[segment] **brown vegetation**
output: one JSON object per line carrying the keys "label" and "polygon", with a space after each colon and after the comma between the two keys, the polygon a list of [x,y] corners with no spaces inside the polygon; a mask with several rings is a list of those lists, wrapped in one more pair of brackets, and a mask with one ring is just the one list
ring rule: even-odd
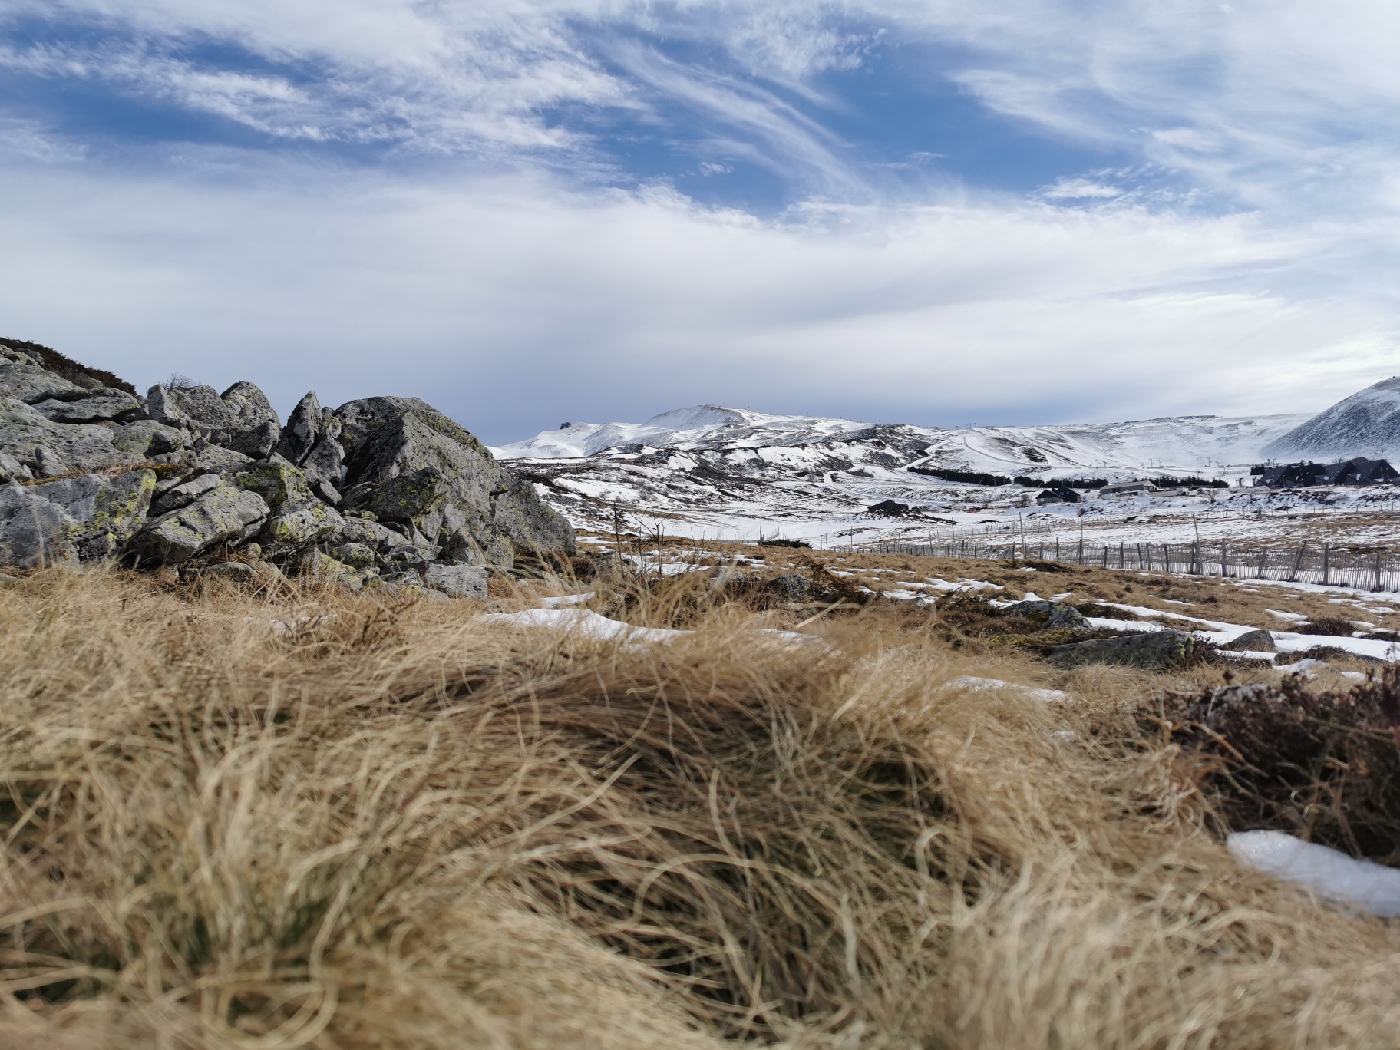
{"label": "brown vegetation", "polygon": [[[634,645],[480,623],[471,604],[355,596],[288,585],[272,595],[50,569],[0,589],[0,927],[0,1045],[73,1048],[715,1047],[747,1042],[796,1048],[1317,1047],[1391,1045],[1400,1015],[1394,988],[1400,930],[1334,909],[1236,866],[1218,839],[1232,812],[1215,806],[1206,756],[1191,763],[1165,730],[1164,695],[1224,684],[1220,668],[1163,676],[1109,667],[1056,673],[1024,654],[954,653],[906,609],[815,610],[700,601],[693,583],[597,585],[597,604],[632,586],[634,622],[683,623],[696,632],[667,644]],[[1067,703],[957,681],[964,674],[1068,690]],[[755,629],[801,624],[823,643],[793,644]],[[524,608],[533,599],[520,590],[500,603]]]}

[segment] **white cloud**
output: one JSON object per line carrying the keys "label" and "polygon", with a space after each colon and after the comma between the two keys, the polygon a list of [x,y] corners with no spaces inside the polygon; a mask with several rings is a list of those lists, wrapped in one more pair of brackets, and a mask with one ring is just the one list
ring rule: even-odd
{"label": "white cloud", "polygon": [[[284,139],[385,143],[448,160],[379,176],[192,149],[148,155],[152,174],[107,170],[30,114],[0,116],[0,239],[26,266],[0,289],[7,327],[149,381],[176,369],[223,382],[249,376],[272,387],[284,406],[314,383],[330,401],[387,388],[426,395],[499,441],[567,415],[635,415],[698,399],[936,421],[964,405],[1001,405],[1009,416],[1066,405],[1085,415],[1312,409],[1394,370],[1397,298],[1388,281],[1400,253],[1400,9],[1387,0],[1081,3],[1076,0],[217,0],[6,0],[0,17],[69,18],[103,29],[104,45],[9,45],[0,64],[38,76],[77,78],[222,117]],[[1020,199],[940,186],[890,195],[831,127],[830,75],[871,63],[886,44],[899,45],[901,68],[953,82],[988,109],[1043,134],[1116,152],[1128,172],[1081,171]],[[624,110],[662,134],[680,112],[697,172],[755,163],[785,179],[802,202],[777,219],[699,207],[663,184],[628,192],[600,188],[614,172],[594,145],[602,113]],[[258,59],[219,65],[199,46],[213,41]],[[1173,193],[1143,191],[1135,174],[1149,169],[1172,181]],[[456,164],[464,153],[508,165]]]}
{"label": "white cloud", "polygon": [[1008,417],[1033,413],[1146,416],[1176,411],[1259,411],[1315,408],[1372,380],[1397,345],[1392,302],[1355,297],[1341,301],[1297,293],[1338,231],[1276,232],[1255,218],[1164,215],[1130,207],[1104,212],[993,200],[914,206],[811,206],[769,223],[737,211],[704,209],[670,190],[577,192],[549,179],[518,177],[406,187],[364,176],[272,166],[245,181],[172,175],[120,179],[61,168],[40,179],[13,170],[0,175],[0,240],[26,264],[0,288],[8,334],[46,341],[147,384],[176,369],[220,384],[248,377],[267,386],[284,409],[313,385],[328,401],[387,391],[426,396],[493,440],[512,439],[566,416],[635,416],[683,403],[713,400],[934,422],[961,418],[969,405],[996,406]]}

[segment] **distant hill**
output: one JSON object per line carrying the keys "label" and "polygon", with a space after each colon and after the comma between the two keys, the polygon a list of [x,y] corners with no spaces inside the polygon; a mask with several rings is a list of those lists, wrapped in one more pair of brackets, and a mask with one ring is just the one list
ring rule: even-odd
{"label": "distant hill", "polygon": [[1400,377],[1391,377],[1346,398],[1267,445],[1264,450],[1266,456],[1277,459],[1322,459],[1354,456],[1389,457],[1400,455]]}

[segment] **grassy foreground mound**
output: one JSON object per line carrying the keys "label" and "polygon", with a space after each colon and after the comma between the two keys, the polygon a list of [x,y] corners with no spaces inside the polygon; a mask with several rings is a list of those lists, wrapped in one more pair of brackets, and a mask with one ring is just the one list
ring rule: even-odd
{"label": "grassy foreground mound", "polygon": [[0,1045],[59,1048],[703,1048],[747,1043],[802,1048],[1363,1047],[1400,1044],[1400,931],[1240,870],[1225,851],[1193,765],[1145,717],[1166,684],[1129,670],[1083,669],[1056,678],[1071,700],[1053,704],[1027,690],[979,688],[959,677],[976,673],[1041,686],[1046,670],[1013,654],[977,665],[906,623],[862,614],[829,626],[825,644],[799,644],[757,631],[753,613],[720,605],[697,618],[695,633],[664,644],[625,644],[479,623],[468,603],[402,602],[289,588],[276,597],[167,586],[130,575],[47,571],[4,586],[0,602]]}

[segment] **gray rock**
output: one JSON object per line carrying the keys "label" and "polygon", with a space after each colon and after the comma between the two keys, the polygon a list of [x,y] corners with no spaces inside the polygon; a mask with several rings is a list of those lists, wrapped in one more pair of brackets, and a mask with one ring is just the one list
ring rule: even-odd
{"label": "gray rock", "polygon": [[159,516],[187,506],[200,496],[224,484],[223,479],[217,474],[210,473],[198,475],[185,481],[163,481],[157,483],[155,495],[152,501],[152,512]]}
{"label": "gray rock", "polygon": [[168,513],[153,521],[136,536],[133,546],[142,563],[180,564],[218,545],[235,544],[254,536],[270,510],[260,495],[226,484],[221,484],[199,496],[187,506]]}
{"label": "gray rock", "polygon": [[235,482],[242,488],[255,492],[263,498],[270,508],[276,511],[285,505],[300,506],[316,501],[303,473],[280,455],[274,454],[270,459],[236,475]]}
{"label": "gray rock", "polygon": [[14,474],[14,463],[37,478],[100,470],[131,463],[137,458],[115,447],[113,429],[95,424],[65,424],[53,422],[22,401],[0,397],[0,450],[6,455],[9,464],[7,472]]}
{"label": "gray rock", "polygon": [[347,587],[355,592],[363,589],[368,579],[365,573],[330,556],[319,550],[313,549],[306,552],[300,561],[299,570],[302,575]]}
{"label": "gray rock", "polygon": [[126,423],[113,430],[114,446],[121,451],[142,459],[176,452],[190,445],[192,438],[188,431],[178,429],[156,421],[143,419]]}
{"label": "gray rock", "polygon": [[135,396],[119,390],[105,390],[74,400],[47,399],[33,404],[34,409],[52,421],[64,423],[81,423],[126,420],[134,417],[143,411],[143,403]]}
{"label": "gray rock", "polygon": [[277,443],[280,432],[278,417],[263,392],[252,383],[238,382],[221,395],[209,386],[175,387],[160,385],[151,388],[146,399],[147,413],[154,420],[204,436],[213,444],[255,458],[265,458]]}
{"label": "gray rock", "polygon": [[784,601],[799,602],[810,600],[813,596],[815,589],[812,581],[800,574],[785,574],[772,579],[768,582],[767,587]]}
{"label": "gray rock", "polygon": [[1093,664],[1109,664],[1153,670],[1178,670],[1195,663],[1210,650],[1209,646],[1188,634],[1169,630],[1085,641],[1054,647],[1048,655],[1049,662],[1063,668],[1071,668]]}
{"label": "gray rock", "polygon": [[1229,642],[1219,646],[1223,651],[1240,652],[1277,652],[1277,645],[1271,633],[1266,630],[1259,629],[1249,631],[1243,634]]}
{"label": "gray rock", "polygon": [[1037,621],[1048,629],[1075,629],[1089,626],[1085,616],[1073,607],[1062,603],[1045,600],[1030,600],[1018,602],[1004,609],[1004,614],[1019,616]]}
{"label": "gray rock", "polygon": [[135,470],[113,475],[85,475],[27,487],[12,485],[0,491],[0,562],[28,566],[49,563],[104,560],[119,555],[145,520],[156,481],[155,473],[149,470]]}
{"label": "gray rock", "polygon": [[0,345],[0,397],[12,398],[27,403],[32,403],[55,399],[75,399],[83,397],[86,392],[84,388],[42,367],[27,356]]}
{"label": "gray rock", "polygon": [[277,452],[291,463],[299,465],[307,459],[322,435],[324,410],[314,392],[308,392],[296,405],[281,432]]}
{"label": "gray rock", "polygon": [[0,564],[27,567],[76,562],[78,553],[69,539],[69,528],[72,523],[61,508],[34,494],[31,487],[9,484],[0,489]]}
{"label": "gray rock", "polygon": [[387,553],[399,548],[411,546],[410,541],[401,534],[373,520],[348,515],[343,521],[339,534],[344,542],[369,546],[379,553]]}
{"label": "gray rock", "polygon": [[252,565],[242,562],[231,561],[209,565],[198,574],[203,578],[219,579],[237,585],[246,585],[254,583],[258,579],[259,573]]}
{"label": "gray rock", "polygon": [[356,568],[364,569],[376,566],[378,562],[378,557],[375,549],[365,544],[356,542],[340,544],[330,549],[329,554],[336,559],[346,564]]}
{"label": "gray rock", "polygon": [[488,571],[480,566],[435,563],[428,566],[424,571],[423,578],[428,587],[452,597],[465,598],[486,598]]}
{"label": "gray rock", "polygon": [[9,482],[30,480],[32,476],[32,471],[9,453],[0,449],[0,484]]}
{"label": "gray rock", "polygon": [[338,510],[313,500],[302,504],[285,504],[267,519],[259,538],[271,559],[280,560],[302,552],[308,547],[336,539],[342,535],[346,522]]}
{"label": "gray rock", "polygon": [[518,551],[574,551],[573,528],[540,501],[532,486],[508,472],[473,435],[419,399],[373,398],[343,405],[335,414],[342,424],[341,442],[346,452],[346,484],[343,489],[346,507],[372,511],[379,520],[415,530],[431,548],[450,550],[457,559],[482,560],[508,569]]}

